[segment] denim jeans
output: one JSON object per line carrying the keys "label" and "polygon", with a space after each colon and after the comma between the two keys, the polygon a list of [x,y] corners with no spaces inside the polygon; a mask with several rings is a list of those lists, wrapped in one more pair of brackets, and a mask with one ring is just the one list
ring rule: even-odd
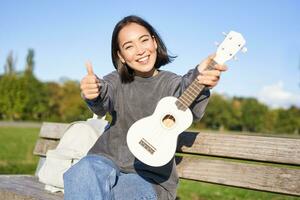
{"label": "denim jeans", "polygon": [[121,172],[119,168],[109,159],[98,155],[88,155],[83,158],[66,172],[64,174],[64,192],[65,190],[64,199],[67,200],[156,200],[157,196],[152,184],[148,182],[137,174],[131,173],[126,174]]}

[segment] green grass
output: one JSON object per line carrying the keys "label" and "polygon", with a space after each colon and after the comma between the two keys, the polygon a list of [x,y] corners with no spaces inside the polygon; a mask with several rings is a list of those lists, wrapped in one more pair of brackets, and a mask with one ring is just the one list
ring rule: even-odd
{"label": "green grass", "polygon": [[[0,127],[0,174],[34,174],[38,159],[37,157],[32,154],[35,143],[38,137],[39,128],[30,128],[8,127]],[[177,195],[180,200],[240,200],[238,199],[247,200],[295,200],[299,198],[276,194],[254,191],[250,190],[217,185],[186,180],[180,180],[180,183]]]}
{"label": "green grass", "polygon": [[33,149],[39,133],[39,128],[32,128],[10,127],[0,127],[0,144],[1,148],[0,153],[0,174],[34,174],[38,159],[36,156],[33,156]]}

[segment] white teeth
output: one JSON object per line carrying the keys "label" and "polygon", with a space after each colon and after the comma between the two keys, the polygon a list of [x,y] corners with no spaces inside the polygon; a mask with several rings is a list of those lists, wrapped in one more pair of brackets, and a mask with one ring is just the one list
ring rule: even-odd
{"label": "white teeth", "polygon": [[148,58],[148,56],[145,57],[138,60],[140,62],[146,61]]}

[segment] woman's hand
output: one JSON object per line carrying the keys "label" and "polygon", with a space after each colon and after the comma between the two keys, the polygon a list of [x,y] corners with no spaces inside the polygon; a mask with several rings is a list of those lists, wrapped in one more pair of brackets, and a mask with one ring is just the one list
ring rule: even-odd
{"label": "woman's hand", "polygon": [[207,69],[207,68],[209,64],[215,56],[215,54],[214,54],[212,55],[211,55],[201,62],[198,66],[198,68],[200,75],[197,76],[198,82],[201,84],[205,85],[211,89],[217,85],[219,81],[221,73],[227,70],[227,66],[225,65],[220,65],[218,64],[214,66],[214,69],[210,70]]}
{"label": "woman's hand", "polygon": [[94,74],[92,65],[89,61],[88,63],[87,61],[86,66],[88,74],[81,80],[80,87],[81,91],[85,98],[90,100],[94,99],[99,96],[101,87],[99,78]]}

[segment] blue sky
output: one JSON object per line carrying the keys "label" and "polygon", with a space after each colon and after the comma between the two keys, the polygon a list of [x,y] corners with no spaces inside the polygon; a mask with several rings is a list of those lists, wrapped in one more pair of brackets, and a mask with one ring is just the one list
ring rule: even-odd
{"label": "blue sky", "polygon": [[248,52],[244,54],[238,53],[238,61],[231,61],[227,62],[229,70],[222,75],[219,85],[213,91],[231,96],[255,97],[273,107],[286,107],[292,104],[300,105],[300,11],[300,0],[239,0],[214,0],[206,1],[202,0],[144,1],[108,1],[50,0],[46,1],[34,0],[21,1],[11,0],[0,0],[0,74],[4,72],[4,65],[7,56],[11,50],[17,58],[17,70],[23,70],[28,49],[33,48],[36,54],[35,59],[36,63],[35,74],[42,81],[58,80],[62,77],[67,77],[71,79],[80,80],[86,73],[84,64],[86,60],[91,60],[94,66],[94,71],[101,77],[114,70],[111,62],[110,51],[110,44],[111,34],[115,24],[124,16],[134,14],[141,16],[151,23],[157,30],[163,39],[172,55],[178,56],[174,62],[162,68],[182,75],[197,64],[204,58],[216,50],[215,41],[221,42],[224,38],[221,33],[234,30],[242,33],[247,41]]}

